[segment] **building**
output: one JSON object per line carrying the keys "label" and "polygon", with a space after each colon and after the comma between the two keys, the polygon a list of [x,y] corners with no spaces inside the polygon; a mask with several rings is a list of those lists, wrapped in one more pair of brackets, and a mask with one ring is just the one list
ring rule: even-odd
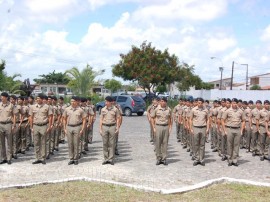
{"label": "building", "polygon": [[270,73],[265,73],[267,74],[263,74],[250,77],[250,87],[255,86],[253,85],[257,85],[261,87],[261,89],[265,90],[269,90],[270,88]]}
{"label": "building", "polygon": [[37,95],[38,93],[42,93],[48,95],[64,96],[67,95],[73,95],[73,94],[70,88],[66,87],[68,86],[64,84],[60,84],[54,83],[56,84],[35,84],[35,89],[34,89],[32,94]]}
{"label": "building", "polygon": [[[231,86],[231,78],[225,78],[223,79],[222,80],[222,88],[221,88],[222,90],[226,90],[227,88]],[[220,88],[221,80],[219,79],[220,80],[216,80],[208,82],[210,84],[214,84],[214,89],[220,89]]]}

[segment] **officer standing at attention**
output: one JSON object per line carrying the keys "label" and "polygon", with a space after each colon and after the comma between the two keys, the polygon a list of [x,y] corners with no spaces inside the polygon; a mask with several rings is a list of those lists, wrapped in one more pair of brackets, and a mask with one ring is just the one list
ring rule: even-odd
{"label": "officer standing at attention", "polygon": [[154,134],[151,122],[151,115],[152,111],[156,109],[158,105],[158,101],[157,98],[153,98],[152,103],[152,104],[148,106],[147,111],[147,118],[149,122],[150,126],[150,141],[153,145],[154,143]]}
{"label": "officer standing at attention", "polygon": [[151,121],[153,129],[155,136],[155,146],[156,158],[157,160],[156,165],[160,165],[162,162],[164,165],[168,165],[167,160],[167,150],[169,137],[170,133],[171,133],[173,120],[172,119],[172,113],[171,109],[167,106],[167,100],[164,96],[163,98],[161,98],[160,104],[156,109],[152,111],[151,116],[152,120]]}
{"label": "officer standing at attention", "polygon": [[233,98],[231,104],[231,108],[228,109],[223,112],[221,121],[224,133],[227,137],[227,148],[228,162],[228,166],[238,166],[238,163],[237,163],[239,155],[240,144],[241,136],[242,136],[245,125],[245,116],[243,112],[239,107],[238,109],[238,100],[235,98]]}
{"label": "officer standing at attention", "polygon": [[194,144],[194,154],[195,160],[193,164],[195,166],[199,164],[203,166],[205,166],[204,158],[205,156],[205,144],[207,135],[209,131],[209,125],[208,110],[204,105],[204,101],[202,98],[198,98],[197,101],[198,105],[191,110],[190,119],[190,127],[191,135],[193,136]]}
{"label": "officer standing at attention", "polygon": [[87,116],[84,110],[78,105],[78,100],[79,102],[80,98],[73,96],[71,99],[71,106],[67,107],[64,112],[63,115],[63,125],[66,136],[67,134],[68,144],[69,156],[70,160],[68,164],[69,165],[78,165],[79,154],[80,154],[79,150],[80,150],[79,146],[80,142],[80,138],[83,136],[86,124],[86,118]]}
{"label": "officer standing at attention", "polygon": [[109,164],[114,165],[115,146],[115,142],[116,136],[119,130],[120,117],[119,110],[112,104],[113,100],[112,96],[107,96],[105,99],[105,107],[102,108],[100,116],[100,125],[99,123],[100,135],[102,136],[103,144],[103,148],[104,160],[102,164],[102,165]]}
{"label": "officer standing at attention", "polygon": [[113,104],[119,111],[119,116],[120,114],[119,119],[119,129],[116,135],[115,151],[115,155],[119,155],[118,146],[119,131],[122,124],[123,116],[122,118],[123,112],[121,107],[116,101],[114,97],[113,99]]}
{"label": "officer standing at attention", "polygon": [[46,164],[46,157],[47,153],[46,148],[46,144],[47,136],[49,135],[52,124],[52,119],[53,114],[50,106],[46,104],[45,105],[43,100],[44,96],[40,93],[37,97],[37,103],[30,108],[29,115],[29,120],[30,128],[33,134],[34,140],[35,155],[36,159],[32,164],[37,164],[39,163]]}
{"label": "officer standing at attention", "polygon": [[174,107],[173,112],[173,118],[176,125],[176,132],[177,142],[180,142],[181,141],[180,126],[179,121],[178,123],[179,117],[178,119],[179,114],[180,114],[182,113],[178,111],[181,110],[182,110],[182,99],[179,99],[179,103]]}
{"label": "officer standing at attention", "polygon": [[[8,93],[4,92],[1,93],[1,98],[2,102],[0,104],[0,139],[1,147],[2,160],[0,164],[6,163],[11,164],[12,152],[12,131],[15,129],[16,125],[16,119],[14,106],[8,100]],[[6,140],[7,142],[7,148],[6,145]]]}

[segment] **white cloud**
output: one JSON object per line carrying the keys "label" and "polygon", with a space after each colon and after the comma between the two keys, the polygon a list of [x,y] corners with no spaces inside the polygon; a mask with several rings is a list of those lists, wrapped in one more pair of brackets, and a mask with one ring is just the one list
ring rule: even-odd
{"label": "white cloud", "polygon": [[208,49],[210,52],[211,53],[216,53],[221,52],[227,50],[227,49],[235,46],[236,44],[236,40],[234,38],[228,37],[224,37],[220,38],[212,38],[208,39],[207,45],[208,43]]}
{"label": "white cloud", "polygon": [[48,0],[44,1],[36,0],[27,0],[26,3],[26,5],[30,10],[31,11],[35,13],[42,13],[53,12],[61,10],[66,8],[72,5],[76,1],[72,0]]}
{"label": "white cloud", "polygon": [[268,25],[263,31],[262,35],[261,36],[261,40],[264,41],[270,41],[270,25]]}

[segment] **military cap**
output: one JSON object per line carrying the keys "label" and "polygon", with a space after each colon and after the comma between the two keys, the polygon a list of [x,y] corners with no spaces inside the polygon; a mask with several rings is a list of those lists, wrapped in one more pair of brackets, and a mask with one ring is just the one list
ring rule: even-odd
{"label": "military cap", "polygon": [[8,97],[9,96],[7,92],[3,92],[2,91],[1,96]]}
{"label": "military cap", "polygon": [[199,101],[204,102],[204,99],[202,98],[198,98],[195,100]]}
{"label": "military cap", "polygon": [[9,96],[15,100],[17,100],[17,97],[18,96],[14,95]]}
{"label": "military cap", "polygon": [[269,100],[265,100],[264,103],[265,104],[270,104]]}
{"label": "military cap", "polygon": [[52,99],[56,101],[57,101],[57,97],[56,96],[52,96]]}
{"label": "military cap", "polygon": [[43,99],[48,100],[48,96],[44,95],[43,98]]}
{"label": "military cap", "polygon": [[23,100],[26,98],[23,96],[19,96],[18,99]]}
{"label": "military cap", "polygon": [[167,102],[167,98],[166,97],[162,97],[161,100],[164,100],[162,101]]}
{"label": "military cap", "polygon": [[248,104],[254,104],[254,103],[251,99],[250,101],[249,99]]}
{"label": "military cap", "polygon": [[229,98],[227,98],[226,101],[231,103],[233,101]]}
{"label": "military cap", "polygon": [[238,101],[239,102],[243,102],[240,98]]}
{"label": "military cap", "polygon": [[222,102],[226,102],[226,98],[222,98],[221,101]]}
{"label": "military cap", "polygon": [[59,98],[60,100],[64,100],[64,99],[61,95]]}
{"label": "military cap", "polygon": [[262,101],[261,100],[257,100],[256,103],[257,105],[257,103],[262,104]]}
{"label": "military cap", "polygon": [[87,99],[85,97],[81,97],[81,102],[87,102]]}
{"label": "military cap", "polygon": [[243,101],[244,106],[245,105],[248,105],[248,102],[247,101]]}
{"label": "military cap", "polygon": [[41,93],[36,96],[40,98],[40,99],[44,99],[44,95]]}

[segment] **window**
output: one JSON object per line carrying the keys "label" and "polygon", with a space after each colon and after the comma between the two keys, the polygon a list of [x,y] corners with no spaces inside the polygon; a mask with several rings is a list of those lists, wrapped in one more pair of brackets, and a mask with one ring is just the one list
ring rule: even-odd
{"label": "window", "polygon": [[119,96],[117,100],[118,104],[120,102],[126,102],[127,98],[128,97],[120,96]]}

